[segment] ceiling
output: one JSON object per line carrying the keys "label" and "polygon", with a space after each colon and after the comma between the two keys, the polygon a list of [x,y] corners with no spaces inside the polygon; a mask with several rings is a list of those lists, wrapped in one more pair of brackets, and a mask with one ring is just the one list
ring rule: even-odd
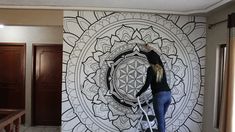
{"label": "ceiling", "polygon": [[115,11],[122,11],[143,12],[163,13],[178,14],[187,14],[202,13],[206,13],[233,0],[1,0],[0,3],[0,8],[10,8],[43,9],[65,9],[92,10]]}

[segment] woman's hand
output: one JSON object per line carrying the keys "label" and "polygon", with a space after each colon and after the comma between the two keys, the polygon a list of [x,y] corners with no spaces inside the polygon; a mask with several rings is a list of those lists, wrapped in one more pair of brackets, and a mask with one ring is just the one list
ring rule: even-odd
{"label": "woman's hand", "polygon": [[149,44],[145,44],[144,47],[149,51],[153,50],[152,49],[150,45]]}

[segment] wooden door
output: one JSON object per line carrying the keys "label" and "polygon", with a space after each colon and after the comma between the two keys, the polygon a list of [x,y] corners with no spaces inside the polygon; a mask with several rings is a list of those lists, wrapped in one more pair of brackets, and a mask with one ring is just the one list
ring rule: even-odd
{"label": "wooden door", "polygon": [[25,107],[25,45],[23,44],[16,44],[0,43],[0,108],[17,109],[24,109]]}
{"label": "wooden door", "polygon": [[62,45],[37,45],[35,46],[34,47],[34,87],[33,94],[34,98],[33,103],[34,109],[33,107],[34,115],[34,125],[60,125],[61,119],[61,92],[62,70]]}

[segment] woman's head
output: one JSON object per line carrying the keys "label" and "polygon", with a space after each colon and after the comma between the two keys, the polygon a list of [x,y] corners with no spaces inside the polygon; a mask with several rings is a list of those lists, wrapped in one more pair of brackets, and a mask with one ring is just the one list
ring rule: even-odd
{"label": "woman's head", "polygon": [[160,57],[157,53],[152,50],[149,52],[147,52],[146,56],[149,63],[152,64],[159,64],[160,62]]}

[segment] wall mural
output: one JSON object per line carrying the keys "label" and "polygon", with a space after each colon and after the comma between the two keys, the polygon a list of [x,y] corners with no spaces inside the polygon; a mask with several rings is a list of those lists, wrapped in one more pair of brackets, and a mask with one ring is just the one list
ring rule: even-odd
{"label": "wall mural", "polygon": [[[143,53],[144,49],[142,44],[150,43],[154,49],[158,52],[164,64],[167,76],[167,80],[172,92],[172,102],[168,110],[166,117],[166,128],[168,132],[178,131],[181,132],[187,132],[191,131],[198,132],[202,131],[202,120],[204,87],[206,32],[205,18],[201,17],[153,14],[137,13],[111,12],[77,11],[64,11],[64,32],[63,55],[63,79],[62,102],[62,131],[66,132],[68,131],[81,132],[85,131],[100,132],[127,132],[136,131],[142,113],[138,105],[135,95],[145,83],[146,73],[148,65],[147,59]],[[151,93],[150,89],[141,97],[142,106],[147,110],[150,110],[146,103],[151,103]],[[145,97],[149,98],[149,102],[144,101]]]}

